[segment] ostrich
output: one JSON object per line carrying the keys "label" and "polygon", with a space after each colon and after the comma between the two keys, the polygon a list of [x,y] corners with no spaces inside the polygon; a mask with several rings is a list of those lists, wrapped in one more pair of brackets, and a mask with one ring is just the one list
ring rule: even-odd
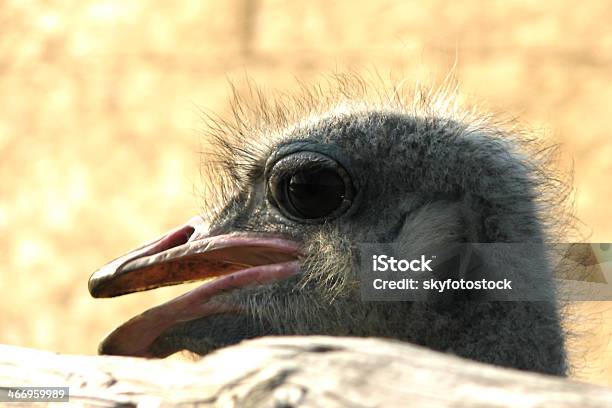
{"label": "ostrich", "polygon": [[204,157],[202,173],[205,177],[204,212],[154,241],[124,255],[96,271],[89,280],[89,290],[93,297],[112,297],[163,286],[206,279],[201,286],[132,318],[109,334],[100,345],[99,353],[162,358],[184,349],[201,355],[245,339],[267,335],[298,335],[319,334],[394,338],[491,364],[556,375],[566,375],[567,366],[563,331],[546,249],[538,244],[516,263],[485,262],[480,276],[536,276],[548,284],[545,299],[537,301],[484,301],[469,292],[435,301],[365,302],[360,296],[359,243],[397,243],[403,248],[460,243],[544,243],[562,220],[565,185],[549,172],[551,152],[519,129],[460,106],[455,97],[456,87],[450,80],[436,90],[407,91],[401,86],[383,91],[357,75],[337,75],[324,87],[303,88],[295,95],[268,96],[252,86],[246,97],[234,91],[232,120],[209,116],[207,139],[212,145]]}

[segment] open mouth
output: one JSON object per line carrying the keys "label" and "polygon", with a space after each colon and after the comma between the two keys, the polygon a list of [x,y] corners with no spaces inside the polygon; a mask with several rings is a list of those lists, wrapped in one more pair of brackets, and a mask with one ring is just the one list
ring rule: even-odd
{"label": "open mouth", "polygon": [[268,284],[297,275],[299,271],[298,258],[300,254],[298,243],[279,237],[253,233],[234,233],[212,236],[201,230],[201,224],[194,218],[185,225],[170,232],[158,239],[118,258],[93,273],[89,281],[89,291],[93,297],[112,297],[159,287],[203,280],[209,280],[202,285],[176,298],[137,315],[114,330],[100,344],[99,350],[100,354],[125,355],[143,357],[165,357],[153,353],[152,348],[155,341],[167,330],[181,323],[223,313],[240,313],[240,306],[219,300],[219,295],[237,289]]}

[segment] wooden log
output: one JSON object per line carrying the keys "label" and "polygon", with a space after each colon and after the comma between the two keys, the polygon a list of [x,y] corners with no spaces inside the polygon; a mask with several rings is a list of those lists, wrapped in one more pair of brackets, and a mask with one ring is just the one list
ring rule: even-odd
{"label": "wooden log", "polygon": [[553,407],[612,408],[612,389],[563,379],[485,365],[412,345],[391,340],[312,336],[308,337],[269,337],[249,341],[217,351],[196,362],[101,356],[64,355],[12,346],[0,346],[0,384],[2,388],[21,386],[69,386],[70,402],[76,405],[108,406],[285,407],[423,407],[432,408],[463,407]]}

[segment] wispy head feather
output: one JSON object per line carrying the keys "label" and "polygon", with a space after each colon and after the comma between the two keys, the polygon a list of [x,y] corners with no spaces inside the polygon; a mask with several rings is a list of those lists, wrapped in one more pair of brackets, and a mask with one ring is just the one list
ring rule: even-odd
{"label": "wispy head feather", "polygon": [[201,192],[205,214],[213,215],[222,208],[237,191],[259,177],[264,164],[276,145],[286,137],[294,128],[335,115],[346,115],[371,111],[391,112],[418,118],[417,126],[444,130],[454,137],[483,134],[505,146],[509,146],[513,153],[525,158],[521,162],[531,177],[536,201],[541,213],[547,216],[541,218],[550,239],[558,242],[569,236],[576,236],[572,197],[571,174],[564,173],[557,168],[559,146],[521,126],[514,119],[485,113],[483,109],[461,101],[458,90],[458,82],[452,71],[439,85],[429,86],[420,84],[412,85],[405,79],[400,81],[386,80],[376,73],[365,76],[351,72],[329,74],[313,85],[297,81],[295,92],[268,91],[247,78],[240,87],[230,81],[231,96],[228,116],[203,112],[205,125],[202,139]]}

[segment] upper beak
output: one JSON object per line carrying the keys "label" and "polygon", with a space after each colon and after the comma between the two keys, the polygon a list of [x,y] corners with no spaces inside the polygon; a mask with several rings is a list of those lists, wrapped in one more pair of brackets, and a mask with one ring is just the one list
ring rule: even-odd
{"label": "upper beak", "polygon": [[147,290],[159,287],[194,281],[227,274],[250,267],[295,261],[299,255],[299,248],[296,242],[273,236],[253,233],[230,233],[211,236],[205,223],[198,216],[151,242],[131,251],[107,264],[93,273],[89,280],[89,291],[93,297],[113,297],[133,292]]}

